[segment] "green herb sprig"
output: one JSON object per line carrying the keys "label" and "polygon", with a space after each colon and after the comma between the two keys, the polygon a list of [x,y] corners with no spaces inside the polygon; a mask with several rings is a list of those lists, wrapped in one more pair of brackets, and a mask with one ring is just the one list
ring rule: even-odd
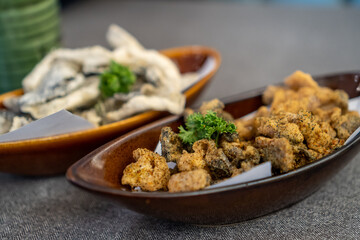
{"label": "green herb sprig", "polygon": [[189,115],[185,122],[186,129],[182,126],[179,127],[180,133],[179,131],[179,136],[183,142],[191,145],[195,142],[202,139],[211,139],[215,140],[217,146],[218,144],[219,136],[223,133],[236,133],[236,127],[233,123],[229,123],[220,117],[217,116],[215,112],[209,110],[205,116],[200,113],[196,113]]}
{"label": "green herb sprig", "polygon": [[128,93],[130,90],[131,86],[135,83],[136,79],[136,77],[129,68],[118,63],[114,61],[111,61],[110,65],[108,70],[104,72],[100,75],[100,83],[99,88],[103,97],[105,98],[113,96],[114,94],[119,92],[122,93]]}

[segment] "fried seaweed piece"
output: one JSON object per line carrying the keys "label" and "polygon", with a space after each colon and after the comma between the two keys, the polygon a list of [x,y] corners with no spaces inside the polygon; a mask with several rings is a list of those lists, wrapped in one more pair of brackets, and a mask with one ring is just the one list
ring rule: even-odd
{"label": "fried seaweed piece", "polygon": [[255,138],[255,145],[259,150],[262,157],[266,161],[271,161],[273,168],[278,169],[284,173],[290,171],[294,169],[296,165],[295,157],[294,156],[292,147],[289,141],[285,138],[275,138],[273,139],[260,136]]}
{"label": "fried seaweed piece", "polygon": [[168,186],[169,192],[177,192],[194,191],[202,189],[210,185],[211,181],[211,178],[209,174],[206,170],[202,169],[197,169],[195,170],[182,172],[172,175],[168,183]]}
{"label": "fried seaweed piece", "polygon": [[129,185],[133,188],[136,187],[140,187],[144,191],[155,191],[167,188],[167,184],[170,177],[170,172],[167,164],[165,158],[147,149],[139,148],[133,151],[133,156],[136,162],[129,164],[124,170],[123,175],[121,181],[123,185]]}
{"label": "fried seaweed piece", "polygon": [[161,130],[160,140],[161,144],[162,155],[167,161],[168,162],[177,162],[181,156],[183,149],[183,145],[181,140],[179,136],[175,132],[174,133],[170,127],[163,127]]}

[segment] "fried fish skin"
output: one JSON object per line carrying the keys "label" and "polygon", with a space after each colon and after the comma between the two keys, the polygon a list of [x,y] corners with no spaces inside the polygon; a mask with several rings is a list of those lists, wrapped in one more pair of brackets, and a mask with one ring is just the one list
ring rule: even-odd
{"label": "fried fish skin", "polygon": [[177,162],[179,158],[180,158],[182,154],[183,148],[182,142],[179,136],[175,132],[174,133],[170,127],[164,127],[161,129],[161,133],[160,138],[162,154],[168,162]]}
{"label": "fried fish skin", "polygon": [[136,162],[129,164],[124,170],[121,182],[124,185],[129,185],[133,188],[136,187],[140,187],[144,191],[155,191],[163,189],[166,189],[168,181],[170,178],[170,171],[166,162],[165,158],[147,149],[139,148],[133,151],[133,156]]}
{"label": "fried fish skin", "polygon": [[169,192],[180,192],[193,191],[200,190],[210,185],[211,179],[210,175],[209,174],[206,170],[202,169],[197,169],[195,170],[182,172],[172,175],[168,183],[168,186]]}

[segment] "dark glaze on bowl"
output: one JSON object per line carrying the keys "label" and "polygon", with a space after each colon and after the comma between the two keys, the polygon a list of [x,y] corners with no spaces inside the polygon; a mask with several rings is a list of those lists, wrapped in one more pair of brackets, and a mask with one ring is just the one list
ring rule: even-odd
{"label": "dark glaze on bowl", "polygon": [[[117,122],[98,127],[93,129],[64,134],[48,137],[26,140],[0,143],[0,172],[4,172],[25,175],[48,175],[64,173],[69,166],[98,147],[110,141],[131,130],[170,114],[166,112],[154,111],[148,111]],[[202,46],[187,46],[164,50],[159,52],[169,57],[176,63],[182,73],[197,71],[204,63],[208,59],[212,59],[214,63],[209,73],[184,92],[186,97],[187,105],[191,104],[199,95],[211,78],[216,72],[220,66],[221,60],[220,54],[216,50]],[[3,107],[2,101],[8,97],[21,95],[24,92],[20,89],[0,95],[0,108]]]}
{"label": "dark glaze on bowl", "polygon": [[[289,173],[241,184],[193,192],[176,193],[158,192],[131,192],[127,187],[120,185],[122,172],[126,165],[133,162],[132,151],[139,147],[154,149],[159,139],[160,131],[163,126],[170,126],[175,129],[184,122],[181,116],[170,116],[150,124],[132,132],[109,143],[86,156],[69,168],[66,177],[74,184],[92,192],[106,196],[137,212],[165,219],[196,224],[225,224],[237,222],[261,216],[283,208],[300,201],[314,192],[318,189],[353,158],[360,150],[360,141],[359,137],[330,155]],[[254,111],[261,106],[261,95],[265,87],[256,90],[223,99],[226,104],[226,110],[236,118],[243,116]],[[315,78],[323,86],[342,89],[348,92],[351,98],[360,95],[355,90],[358,84],[354,80],[355,74],[349,73]]]}

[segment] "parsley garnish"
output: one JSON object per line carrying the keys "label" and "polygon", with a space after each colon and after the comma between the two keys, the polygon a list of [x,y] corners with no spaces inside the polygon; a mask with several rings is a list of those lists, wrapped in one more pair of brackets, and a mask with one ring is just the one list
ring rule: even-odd
{"label": "parsley garnish", "polygon": [[216,144],[218,145],[219,136],[223,133],[236,133],[236,126],[232,123],[227,122],[223,119],[217,116],[215,112],[209,110],[205,116],[200,113],[196,113],[189,115],[185,122],[186,131],[183,126],[178,127],[180,131],[179,136],[183,142],[191,145],[195,142],[202,139],[211,139],[215,140]]}
{"label": "parsley garnish", "polygon": [[135,76],[128,67],[122,65],[115,62],[116,61],[111,61],[111,63],[109,69],[100,75],[100,83],[99,88],[103,97],[110,97],[119,92],[123,93],[127,93],[129,92],[131,87],[135,82],[136,78]]}

